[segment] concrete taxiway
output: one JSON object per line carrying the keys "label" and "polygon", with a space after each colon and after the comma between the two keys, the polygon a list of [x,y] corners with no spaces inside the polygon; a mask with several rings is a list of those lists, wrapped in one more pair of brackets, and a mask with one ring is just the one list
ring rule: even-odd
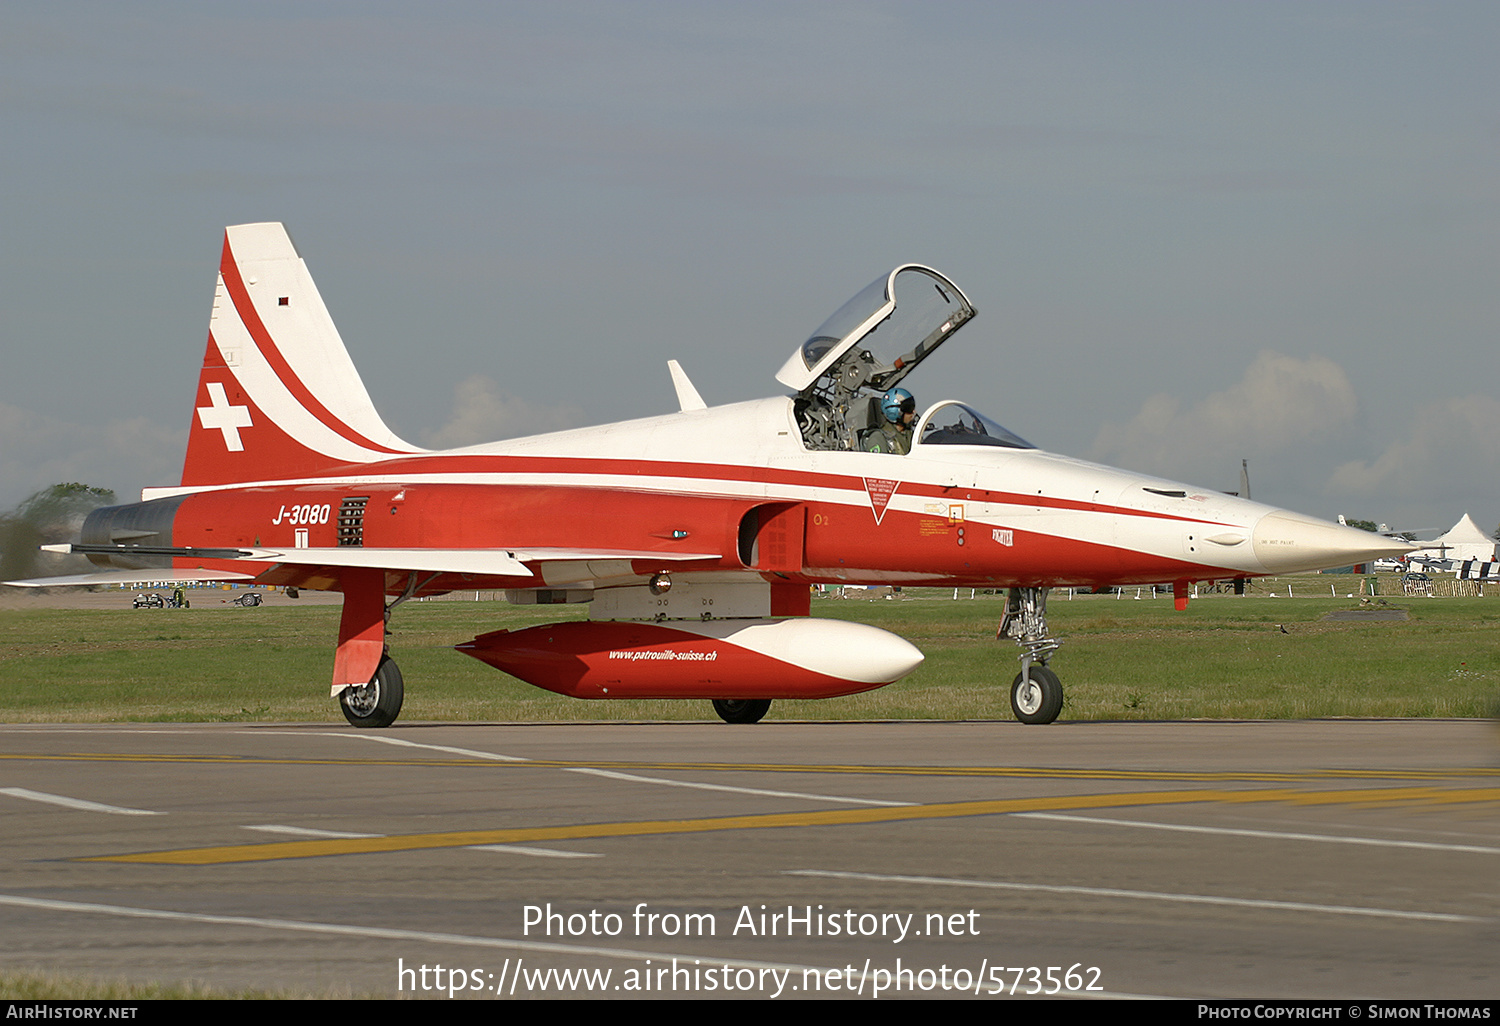
{"label": "concrete taxiway", "polygon": [[1500,732],[1476,721],[1322,721],[1312,722],[1057,724],[1039,729],[1011,723],[416,725],[364,732],[322,725],[0,726],[0,944],[10,969],[316,993],[429,996],[923,996],[1043,992],[1196,997],[1495,998],[1500,982]]}

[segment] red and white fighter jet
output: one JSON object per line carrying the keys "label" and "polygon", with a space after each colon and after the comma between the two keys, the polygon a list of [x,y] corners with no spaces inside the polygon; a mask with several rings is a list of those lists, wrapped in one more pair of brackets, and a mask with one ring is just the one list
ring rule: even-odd
{"label": "red and white fighter jet", "polygon": [[[1407,552],[1407,544],[1221,493],[1042,452],[962,401],[938,401],[913,424],[909,455],[867,451],[866,438],[883,424],[879,401],[976,314],[962,290],[930,267],[904,264],[857,293],[796,350],[776,378],[794,394],[709,409],[675,361],[669,364],[681,409],[661,416],[451,450],[427,451],[399,439],[378,415],[300,255],[280,223],[228,228],[181,483],[144,491],[141,503],[94,510],[72,550],[132,581],[236,580],[344,593],[332,684],[347,719],[356,726],[385,727],[400,713],[404,684],[385,640],[390,611],[407,599],[461,589],[502,589],[511,603],[587,603],[589,619],[480,635],[458,649],[539,687],[580,698],[709,698],[725,721],[755,722],[776,698],[833,697],[877,688],[909,674],[924,657],[907,641],[874,627],[809,617],[811,584],[1004,587],[1010,594],[1000,632],[1019,643],[1021,667],[1010,688],[1013,710],[1023,722],[1050,723],[1062,709],[1062,687],[1048,664],[1059,644],[1046,629],[1046,598],[1051,587],[1171,582],[1182,609],[1190,583],[1310,570]],[[97,574],[11,584],[97,583]]]}

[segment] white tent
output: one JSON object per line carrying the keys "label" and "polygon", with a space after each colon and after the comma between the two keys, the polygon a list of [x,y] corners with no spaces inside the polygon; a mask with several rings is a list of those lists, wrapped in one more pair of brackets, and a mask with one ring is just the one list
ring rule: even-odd
{"label": "white tent", "polygon": [[1474,523],[1466,513],[1457,524],[1445,534],[1431,542],[1425,543],[1425,554],[1457,561],[1469,559],[1494,560],[1496,551],[1496,542]]}

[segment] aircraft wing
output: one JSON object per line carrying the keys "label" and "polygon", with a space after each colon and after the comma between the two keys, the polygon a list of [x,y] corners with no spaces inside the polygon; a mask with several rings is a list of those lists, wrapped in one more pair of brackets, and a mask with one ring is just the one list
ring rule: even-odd
{"label": "aircraft wing", "polygon": [[333,567],[358,567],[400,571],[443,572],[530,577],[531,573],[512,551],[485,549],[414,549],[346,547],[326,548],[252,549],[239,558],[248,561],[283,565]]}

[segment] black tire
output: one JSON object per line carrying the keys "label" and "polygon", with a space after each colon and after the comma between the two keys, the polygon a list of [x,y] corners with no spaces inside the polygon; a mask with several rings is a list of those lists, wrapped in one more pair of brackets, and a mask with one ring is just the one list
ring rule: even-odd
{"label": "black tire", "polygon": [[347,687],[339,695],[340,706],[349,723],[360,728],[386,728],[397,719],[403,702],[404,692],[403,679],[396,662],[388,657],[383,657],[370,683],[359,687]]}
{"label": "black tire", "polygon": [[1011,703],[1014,715],[1020,722],[1030,724],[1049,724],[1057,718],[1063,705],[1063,690],[1058,676],[1046,666],[1033,663],[1029,669],[1030,680],[1028,684],[1019,672],[1013,681],[1011,689]]}
{"label": "black tire", "polygon": [[771,700],[767,699],[758,700],[744,699],[714,699],[712,703],[716,713],[727,723],[740,724],[752,724],[758,722],[765,716],[771,705]]}

